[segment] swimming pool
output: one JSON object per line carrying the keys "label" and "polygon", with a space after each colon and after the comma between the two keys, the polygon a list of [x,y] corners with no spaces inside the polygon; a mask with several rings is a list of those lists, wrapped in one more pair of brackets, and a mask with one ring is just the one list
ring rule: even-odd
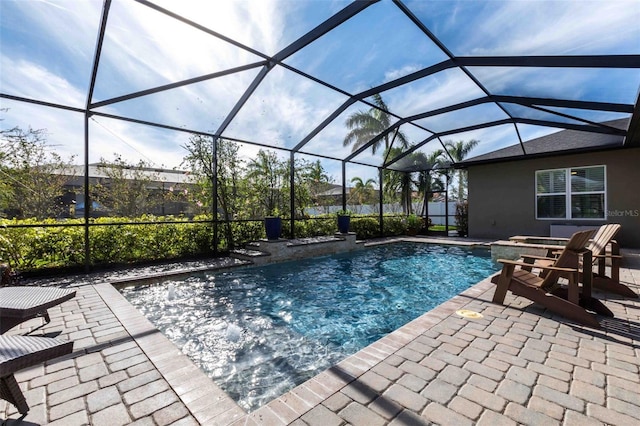
{"label": "swimming pool", "polygon": [[224,272],[197,273],[182,281],[165,281],[156,285],[125,288],[121,291],[124,296],[187,355],[242,407],[249,411],[254,410],[466,289],[496,271],[498,267],[491,261],[488,250],[472,250],[459,247],[412,243],[402,243],[379,246],[356,252]]}

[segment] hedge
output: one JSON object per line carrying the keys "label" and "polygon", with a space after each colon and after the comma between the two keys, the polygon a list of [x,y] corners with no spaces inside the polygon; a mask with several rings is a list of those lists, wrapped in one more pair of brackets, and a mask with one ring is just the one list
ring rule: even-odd
{"label": "hedge", "polygon": [[[92,218],[89,230],[89,245],[92,265],[103,265],[126,264],[213,255],[213,225],[206,216],[195,217],[193,221],[175,217],[161,217],[145,215],[137,218]],[[0,219],[0,263],[8,263],[14,270],[25,271],[48,269],[81,267],[85,264],[84,219],[69,219],[62,221],[54,219],[42,220],[31,219],[19,220]],[[218,224],[218,252],[224,252],[265,237],[262,221],[235,221]],[[337,231],[335,215],[326,215],[317,218],[295,220],[295,233],[298,238],[331,235]],[[351,231],[356,233],[359,239],[379,238],[379,216],[366,216],[352,216],[351,221]],[[407,231],[403,216],[385,216],[384,221],[384,236],[402,235]],[[290,221],[283,219],[283,238],[290,238]],[[233,243],[227,240],[230,225]]]}

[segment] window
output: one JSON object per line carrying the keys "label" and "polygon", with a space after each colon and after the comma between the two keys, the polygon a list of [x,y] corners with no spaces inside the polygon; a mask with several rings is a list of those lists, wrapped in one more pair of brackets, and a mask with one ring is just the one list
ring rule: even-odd
{"label": "window", "polygon": [[536,171],[536,219],[605,219],[606,205],[606,170],[605,166],[593,166],[562,169]]}

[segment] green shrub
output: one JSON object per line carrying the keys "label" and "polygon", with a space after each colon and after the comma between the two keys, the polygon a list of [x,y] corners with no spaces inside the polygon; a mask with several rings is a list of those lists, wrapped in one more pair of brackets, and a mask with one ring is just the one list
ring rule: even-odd
{"label": "green shrub", "polygon": [[350,228],[351,232],[355,232],[358,239],[368,239],[375,238],[380,236],[380,231],[379,220],[377,215],[373,216],[351,216]]}
{"label": "green shrub", "polygon": [[[172,259],[214,254],[213,224],[209,221],[211,216],[198,216],[193,219],[203,222],[192,222],[180,217],[158,217],[146,215],[134,219],[113,217],[92,219],[89,228],[89,246],[92,265],[109,265]],[[43,220],[30,219],[20,220],[0,219],[0,263],[8,263],[12,269],[23,271],[52,268],[82,267],[85,262],[84,239],[84,219],[69,219],[62,221],[53,219]],[[227,241],[226,223],[218,223],[218,251],[223,252],[265,237],[263,221],[239,221],[230,223],[233,241]],[[328,214],[317,218],[296,220],[295,233],[298,238],[332,235],[337,231],[336,214]],[[375,215],[351,217],[351,229],[360,240],[379,237],[379,217]],[[384,234],[388,236],[405,234],[406,224],[401,216],[384,216]],[[290,238],[290,220],[283,220],[283,237]],[[11,227],[10,225],[28,225],[25,227]]]}
{"label": "green shrub", "polygon": [[[83,228],[76,226],[67,227],[59,226],[30,226],[34,225],[59,225],[60,223],[53,219],[40,220],[32,219],[22,220],[0,220],[0,262],[6,262],[14,269],[18,270],[33,269],[44,267],[55,267],[81,265],[84,261],[84,241]],[[11,228],[6,225],[29,225],[29,227],[19,228]],[[68,220],[65,224],[81,223],[81,220]]]}
{"label": "green shrub", "polygon": [[391,236],[402,235],[406,234],[407,230],[407,225],[404,217],[400,216],[384,216],[384,236]]}

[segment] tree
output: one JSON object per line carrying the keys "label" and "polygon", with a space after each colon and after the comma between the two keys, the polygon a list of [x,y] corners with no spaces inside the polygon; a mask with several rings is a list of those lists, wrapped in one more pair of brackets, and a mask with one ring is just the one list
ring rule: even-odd
{"label": "tree", "polygon": [[418,172],[417,184],[419,192],[423,197],[422,215],[426,214],[427,210],[427,204],[432,198],[434,192],[444,192],[445,186],[442,180],[442,172],[437,169],[444,165],[443,150],[438,149],[427,156],[425,156],[425,164],[429,169]]}
{"label": "tree", "polygon": [[193,134],[189,139],[186,144],[182,147],[187,151],[187,155],[182,160],[181,167],[186,167],[191,171],[195,184],[199,189],[194,196],[195,202],[210,212],[212,208],[212,201],[214,174],[213,152],[214,144],[212,137],[198,134]]}
{"label": "tree", "polygon": [[[354,113],[348,117],[345,123],[350,130],[345,137],[343,141],[344,146],[352,145],[352,152],[354,152],[390,127],[392,121],[387,106],[379,93],[373,96],[373,102],[375,106],[366,111],[359,111]],[[372,151],[374,155],[380,147],[384,142],[384,149],[388,150],[394,137],[394,133],[387,133],[384,137],[372,145]],[[406,148],[409,143],[406,137],[402,132],[398,131],[395,135],[395,139],[399,142],[401,147]]]}
{"label": "tree", "polygon": [[365,181],[359,177],[353,177],[350,182],[354,185],[350,194],[351,200],[355,200],[358,205],[367,204],[371,204],[375,201],[373,200],[375,189],[376,180],[370,178]]}
{"label": "tree", "polygon": [[29,127],[26,131],[19,127],[0,130],[0,211],[4,211],[5,215],[18,218],[33,217],[40,219],[69,216],[68,204],[63,201],[68,192],[64,187],[74,176],[73,155],[66,161],[57,153],[52,151],[47,142],[45,129],[33,129]]}
{"label": "tree", "polygon": [[384,170],[384,195],[394,201],[399,201],[404,215],[413,214],[412,199],[412,195],[413,183],[411,173],[391,170]]}
{"label": "tree", "polygon": [[323,202],[319,195],[326,192],[331,186],[334,180],[332,176],[328,175],[324,169],[319,159],[309,165],[306,176],[311,198],[311,204],[317,206],[322,204]]}
{"label": "tree", "polygon": [[[413,213],[412,197],[414,187],[420,184],[414,180],[414,171],[423,168],[427,165],[427,160],[424,154],[420,153],[413,153],[404,157],[399,164],[403,169],[408,171],[385,170],[384,175],[384,187],[385,195],[394,200],[398,200],[398,194],[403,213],[408,215]],[[397,158],[404,151],[402,148],[396,147],[386,151],[385,158]]]}
{"label": "tree", "polygon": [[259,150],[255,158],[251,159],[247,164],[247,171],[246,175],[248,195],[246,208],[253,212],[253,217],[260,216],[267,216],[276,215],[290,210],[285,206],[286,202],[285,194],[286,190],[286,182],[288,182],[288,166],[287,162],[279,160],[275,152],[269,151]]}
{"label": "tree", "polygon": [[331,201],[323,198],[319,196],[330,188],[333,181],[333,177],[329,176],[324,169],[320,160],[310,162],[303,159],[297,159],[295,162],[295,186],[296,190],[295,197],[295,207],[298,217],[305,215],[307,207],[318,207]]}
{"label": "tree", "polygon": [[162,201],[163,193],[161,188],[153,188],[152,183],[159,181],[159,174],[152,168],[150,163],[141,160],[136,164],[127,162],[118,154],[114,154],[114,160],[110,161],[101,158],[97,166],[98,170],[107,176],[91,187],[93,199],[104,206],[114,216],[135,217],[152,212]]}
{"label": "tree", "polygon": [[[222,215],[225,222],[224,231],[229,246],[233,247],[233,235],[230,221],[241,214],[240,204],[245,198],[241,196],[243,184],[243,162],[239,156],[239,145],[234,142],[219,138],[216,144],[217,154],[217,190],[218,210]],[[195,184],[199,187],[193,198],[196,205],[212,211],[211,203],[213,191],[214,174],[213,161],[213,149],[214,145],[212,137],[196,134],[192,136],[184,147],[188,153],[183,160],[183,164],[187,164],[190,168],[195,180]]]}
{"label": "tree", "polygon": [[[480,141],[473,139],[467,142],[460,140],[456,142],[450,141],[445,141],[444,146],[455,163],[460,162],[464,160],[473,148],[477,146]],[[467,171],[461,169],[456,172],[456,178],[457,182],[453,186],[454,196],[460,201],[467,199],[467,189],[468,185],[467,178]]]}

